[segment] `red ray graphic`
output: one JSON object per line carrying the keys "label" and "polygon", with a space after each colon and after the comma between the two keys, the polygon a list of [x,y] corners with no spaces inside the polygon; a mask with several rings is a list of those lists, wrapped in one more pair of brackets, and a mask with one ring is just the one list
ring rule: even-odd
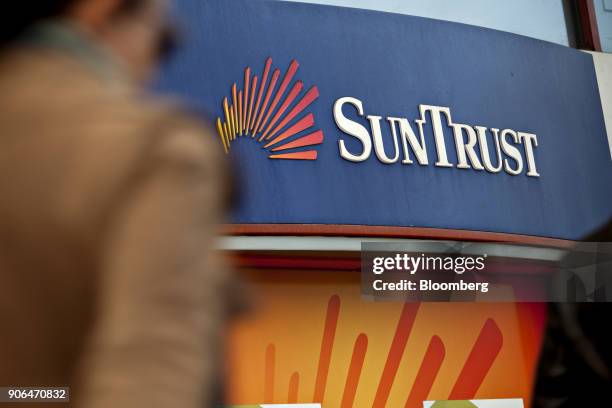
{"label": "red ray graphic", "polygon": [[288,153],[274,154],[267,156],[271,159],[279,159],[302,160],[317,160],[317,151],[310,150],[308,151]]}
{"label": "red ray graphic", "polygon": [[243,111],[242,130],[246,135],[246,127],[247,113],[249,97],[250,83],[250,71],[251,73],[250,67],[246,67],[244,75],[244,92]]}
{"label": "red ray graphic", "polygon": [[422,408],[422,402],[426,400],[432,387],[444,359],[445,355],[445,347],[439,336],[433,336],[430,341],[428,348],[421,362],[420,367],[404,408]]}
{"label": "red ray graphic", "polygon": [[278,80],[280,74],[280,70],[276,69],[273,74],[270,85],[267,91],[261,111],[252,134],[257,135],[259,127],[266,110],[269,100]]}
{"label": "red ray graphic", "polygon": [[265,355],[265,359],[264,398],[264,403],[273,403],[274,397],[274,388],[275,366],[275,346],[271,342],[266,349]]}
{"label": "red ray graphic", "polygon": [[302,81],[297,81],[289,93],[287,97],[278,110],[270,122],[265,132],[263,133],[262,138],[265,138],[271,129],[288,107],[299,94],[303,88],[303,84]]}
{"label": "red ray graphic", "polygon": [[255,93],[258,81],[258,77],[254,75],[253,79],[251,95],[250,102],[249,101],[248,115],[246,123],[246,133],[248,134],[250,129],[249,125],[251,121],[251,118],[254,106],[253,107]]}
{"label": "red ray graphic", "polygon": [[318,366],[315,384],[315,388],[314,392],[313,401],[319,403],[323,401],[331,357],[336,329],[339,315],[340,305],[340,299],[338,295],[334,295],[328,300],[327,313],[324,329]]}
{"label": "red ray graphic", "polygon": [[304,130],[314,126],[314,114],[310,113],[301,119],[288,129],[280,135],[268,143],[263,147],[268,148],[273,145]]}
{"label": "red ray graphic", "polygon": [[234,105],[232,104],[230,108],[230,113],[232,129],[232,140],[235,140],[237,132],[237,126],[235,113],[236,109]]}
{"label": "red ray graphic", "polygon": [[271,115],[275,109],[280,99],[283,95],[286,89],[293,77],[297,70],[299,66],[298,61],[293,60],[290,65],[272,102],[269,110],[263,121],[257,130],[258,132],[262,131]]}
{"label": "red ray graphic", "polygon": [[354,404],[354,401],[364,361],[367,349],[368,340],[366,334],[362,333],[357,337],[354,345],[353,352],[347,376],[343,395],[342,397],[341,408],[352,408]]}
{"label": "red ray graphic", "polygon": [[499,328],[493,319],[488,319],[485,323],[465,363],[453,388],[449,396],[450,400],[461,400],[470,399],[474,397],[501,349],[503,342],[503,336]]}
{"label": "red ray graphic", "polygon": [[374,408],[385,408],[391,388],[393,383],[407,343],[419,307],[419,303],[405,303],[400,316],[392,342],[378,387],[373,405]]}
{"label": "red ray graphic", "polygon": [[243,96],[243,92],[241,89],[238,93],[238,110],[239,114],[238,125],[239,134],[242,135],[243,133],[244,122],[242,121],[244,120],[243,115],[242,102]]}
{"label": "red ray graphic", "polygon": [[298,399],[299,383],[299,374],[298,372],[294,372],[290,377],[288,393],[288,401],[286,401],[290,404],[294,404],[297,403]]}
{"label": "red ray graphic", "polygon": [[[268,77],[272,62],[272,58],[269,57],[266,62],[262,76],[261,86],[259,90],[256,104],[255,109],[253,116],[252,121],[249,125],[249,129],[253,129],[255,124],[263,94],[266,86]],[[255,132],[253,132],[254,137]]]}
{"label": "red ray graphic", "polygon": [[319,97],[319,92],[317,87],[313,86],[287,115],[269,135],[268,134],[268,139],[272,137],[288,123],[296,117],[300,113],[305,109],[314,101]]}
{"label": "red ray graphic", "polygon": [[272,149],[273,152],[295,148],[310,146],[322,143],[324,138],[323,136],[323,132],[320,130],[305,136],[299,138],[290,142]]}

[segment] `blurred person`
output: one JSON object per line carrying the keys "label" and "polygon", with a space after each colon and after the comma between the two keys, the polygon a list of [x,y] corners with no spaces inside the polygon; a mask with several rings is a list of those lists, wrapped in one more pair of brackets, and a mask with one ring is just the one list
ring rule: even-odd
{"label": "blurred person", "polygon": [[0,386],[71,386],[73,407],[203,407],[213,403],[224,323],[229,303],[230,275],[212,251],[215,225],[222,212],[224,194],[219,151],[208,130],[171,103],[146,96],[142,85],[152,73],[156,61],[168,48],[171,38],[164,2],[156,0],[41,0],[11,4],[3,13],[0,40],[0,276]]}

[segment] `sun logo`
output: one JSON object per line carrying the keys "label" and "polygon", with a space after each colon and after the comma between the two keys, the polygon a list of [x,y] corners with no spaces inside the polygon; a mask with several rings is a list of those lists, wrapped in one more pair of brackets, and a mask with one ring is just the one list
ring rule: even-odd
{"label": "sun logo", "polygon": [[261,77],[251,75],[251,68],[247,67],[244,72],[243,89],[238,89],[235,82],[231,88],[231,95],[223,99],[222,105],[224,120],[217,118],[216,127],[226,154],[230,152],[231,144],[238,137],[248,137],[260,143],[268,151],[270,159],[316,160],[318,152],[311,148],[322,143],[325,138],[321,130],[305,132],[314,126],[314,115],[309,113],[294,121],[300,115],[319,97],[318,87],[313,86],[303,94],[304,84],[299,80],[291,83],[299,67],[299,63],[293,59],[278,87],[277,86],[281,73],[280,69],[275,69],[269,79],[273,59],[268,57]]}

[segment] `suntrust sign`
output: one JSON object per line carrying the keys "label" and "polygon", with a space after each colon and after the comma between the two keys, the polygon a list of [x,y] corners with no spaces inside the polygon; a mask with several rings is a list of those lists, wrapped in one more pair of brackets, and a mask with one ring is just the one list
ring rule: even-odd
{"label": "suntrust sign", "polygon": [[229,153],[227,173],[235,182],[240,198],[229,222],[244,224],[317,224],[362,226],[367,236],[367,226],[413,227],[511,233],[578,240],[612,216],[612,165],[592,57],[587,53],[517,35],[467,25],[410,16],[292,2],[237,0],[181,0],[176,10],[191,36],[189,43],[164,67],[158,89],[183,96],[198,111],[215,121],[219,147]]}
{"label": "suntrust sign", "polygon": [[[524,172],[531,177],[540,177],[537,168],[534,149],[538,146],[537,135],[510,129],[487,128],[483,126],[475,126],[454,122],[449,107],[419,105],[420,118],[414,120],[419,136],[407,118],[386,117],[386,130],[391,137],[383,137],[383,117],[376,115],[365,115],[363,101],[352,97],[343,97],[336,101],[333,108],[334,119],[339,129],[346,134],[358,140],[361,144],[361,150],[351,151],[341,138],[338,143],[341,158],[353,162],[361,162],[369,159],[373,150],[377,159],[383,164],[393,164],[401,161],[401,164],[412,165],[414,161],[423,166],[431,164],[426,147],[427,143],[434,143],[437,155],[434,165],[438,167],[452,167],[497,173],[503,171],[512,175],[518,175]],[[452,128],[457,159],[456,163],[450,163],[443,131],[444,123]],[[343,109],[347,105],[353,108],[358,116],[367,118],[370,129],[346,116]],[[432,135],[427,135],[424,130],[428,114],[431,118]],[[390,141],[392,154],[388,154],[385,148],[385,138]],[[521,149],[527,159],[523,164]]]}

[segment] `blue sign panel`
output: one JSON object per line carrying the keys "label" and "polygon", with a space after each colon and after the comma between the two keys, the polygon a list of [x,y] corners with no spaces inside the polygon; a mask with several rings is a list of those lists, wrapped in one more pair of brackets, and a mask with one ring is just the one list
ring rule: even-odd
{"label": "blue sign panel", "polygon": [[482,28],[422,18],[354,9],[272,1],[244,0],[180,0],[176,12],[186,24],[187,45],[166,65],[156,86],[160,91],[180,94],[214,121],[220,149],[226,149],[242,197],[232,221],[238,223],[294,223],[411,226],[501,232],[571,239],[577,239],[612,216],[612,165],[592,59],[589,54],[538,40]]}

